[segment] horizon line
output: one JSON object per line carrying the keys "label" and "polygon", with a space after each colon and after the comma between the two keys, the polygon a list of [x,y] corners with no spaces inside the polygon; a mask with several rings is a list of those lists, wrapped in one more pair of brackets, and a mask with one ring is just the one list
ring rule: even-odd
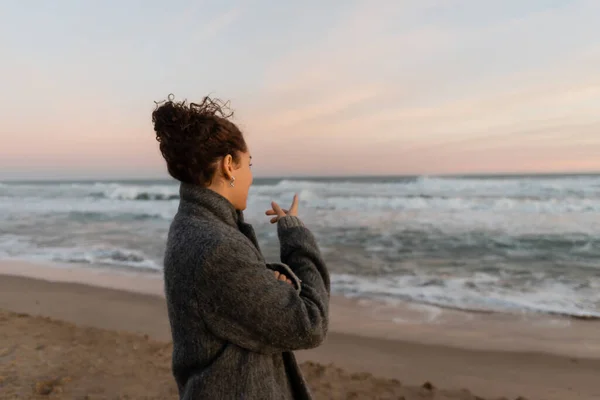
{"label": "horizon line", "polygon": [[[598,171],[576,171],[554,172],[517,172],[467,173],[413,174],[398,174],[378,175],[374,174],[356,175],[349,174],[345,175],[294,175],[272,176],[254,176],[255,180],[271,179],[275,180],[296,179],[316,180],[337,179],[400,178],[436,177],[445,178],[461,178],[478,177],[482,178],[489,177],[520,177],[529,176],[533,177],[572,176],[591,176],[600,175],[600,170]],[[113,177],[93,178],[89,177],[77,178],[16,178],[0,179],[0,183],[19,182],[80,182],[85,181],[106,182],[165,181],[171,181],[178,182],[174,178],[168,176],[164,177],[125,177],[121,178]]]}

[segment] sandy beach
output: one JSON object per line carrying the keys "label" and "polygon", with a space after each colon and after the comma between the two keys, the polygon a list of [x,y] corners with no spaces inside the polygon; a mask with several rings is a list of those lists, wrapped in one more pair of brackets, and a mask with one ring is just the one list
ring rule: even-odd
{"label": "sandy beach", "polygon": [[[14,1],[0,1],[3,87],[0,128],[0,399],[106,400],[178,399],[181,395],[260,397],[312,392],[314,400],[600,400],[600,52],[600,0],[510,1],[475,0],[274,2],[270,1]],[[320,346],[294,352],[294,361],[280,350],[312,346]]]}
{"label": "sandy beach", "polygon": [[[558,317],[467,313],[407,304],[384,304],[332,296],[331,329],[325,344],[316,349],[297,353],[316,399],[525,399],[568,400],[600,398],[600,384],[597,379],[600,363],[600,324],[596,321],[583,321]],[[176,398],[176,391],[170,372],[169,326],[159,276],[147,277],[85,267],[44,266],[12,261],[0,262],[0,398],[105,399],[155,399]]]}

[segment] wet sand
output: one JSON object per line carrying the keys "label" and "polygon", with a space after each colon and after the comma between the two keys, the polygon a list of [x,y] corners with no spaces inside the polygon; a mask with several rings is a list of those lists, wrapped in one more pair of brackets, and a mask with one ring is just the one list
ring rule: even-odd
{"label": "wet sand", "polygon": [[[596,321],[578,321],[565,318],[476,314],[405,304],[390,305],[332,297],[331,330],[325,343],[317,349],[296,353],[317,399],[401,399],[515,399],[521,396],[527,399],[600,399],[600,324]],[[169,328],[160,279],[80,268],[58,268],[10,261],[0,264],[0,398],[166,398],[177,398],[170,370]]]}

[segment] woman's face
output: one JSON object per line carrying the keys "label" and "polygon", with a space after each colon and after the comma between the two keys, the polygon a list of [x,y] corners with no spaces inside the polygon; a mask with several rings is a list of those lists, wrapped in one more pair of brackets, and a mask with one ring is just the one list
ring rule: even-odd
{"label": "woman's face", "polygon": [[233,187],[229,187],[230,196],[229,199],[236,209],[242,211],[246,209],[249,190],[253,180],[253,175],[251,170],[252,158],[249,152],[245,152],[243,153],[239,153],[239,162],[232,171],[232,175],[235,179]]}

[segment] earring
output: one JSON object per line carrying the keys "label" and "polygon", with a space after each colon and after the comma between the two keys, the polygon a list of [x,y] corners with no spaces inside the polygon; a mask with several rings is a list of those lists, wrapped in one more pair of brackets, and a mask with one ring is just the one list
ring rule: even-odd
{"label": "earring", "polygon": [[234,187],[235,185],[235,177],[232,177],[230,183],[230,187]]}

